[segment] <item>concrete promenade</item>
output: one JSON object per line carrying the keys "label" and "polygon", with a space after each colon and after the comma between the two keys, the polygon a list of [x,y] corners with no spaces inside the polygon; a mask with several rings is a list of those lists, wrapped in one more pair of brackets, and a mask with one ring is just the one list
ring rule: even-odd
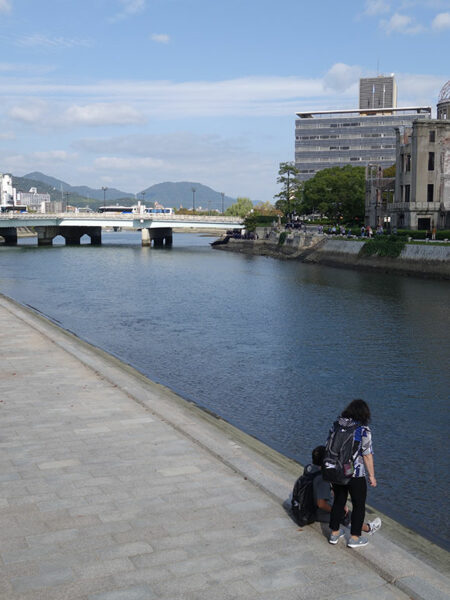
{"label": "concrete promenade", "polygon": [[135,370],[83,342],[39,316],[0,296],[0,451],[0,600],[137,600],[166,599],[368,600],[449,599],[449,579],[443,574],[449,555],[426,541],[388,522],[365,549],[350,550],[342,542],[332,547],[318,524],[299,530],[283,507],[299,469],[296,464],[139,374]]}

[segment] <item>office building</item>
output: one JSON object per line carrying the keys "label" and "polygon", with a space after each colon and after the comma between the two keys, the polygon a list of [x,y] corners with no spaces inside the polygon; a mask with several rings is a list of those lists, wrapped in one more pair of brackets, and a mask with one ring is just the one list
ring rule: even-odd
{"label": "office building", "polygon": [[[312,177],[320,170],[332,167],[342,167],[348,164],[355,166],[366,166],[373,163],[385,168],[395,163],[396,157],[395,147],[396,143],[395,129],[399,127],[411,127],[413,121],[431,118],[431,107],[405,107],[387,106],[388,101],[396,104],[396,87],[394,77],[387,77],[360,79],[360,109],[345,110],[307,111],[297,113],[295,137],[295,165],[299,172],[298,180],[304,181]],[[380,104],[380,106],[368,107],[368,103]],[[363,109],[361,103],[366,104]]]}

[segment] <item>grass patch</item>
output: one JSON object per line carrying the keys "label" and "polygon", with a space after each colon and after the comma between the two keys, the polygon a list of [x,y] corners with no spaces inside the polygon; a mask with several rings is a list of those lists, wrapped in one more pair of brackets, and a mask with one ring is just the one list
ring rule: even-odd
{"label": "grass patch", "polygon": [[359,256],[378,256],[395,258],[399,256],[406,244],[406,240],[400,239],[396,236],[389,236],[387,237],[381,237],[370,239],[364,244],[359,253]]}
{"label": "grass patch", "polygon": [[287,233],[288,232],[284,231],[280,233],[278,241],[278,245],[280,246],[284,245],[285,242],[287,237]]}

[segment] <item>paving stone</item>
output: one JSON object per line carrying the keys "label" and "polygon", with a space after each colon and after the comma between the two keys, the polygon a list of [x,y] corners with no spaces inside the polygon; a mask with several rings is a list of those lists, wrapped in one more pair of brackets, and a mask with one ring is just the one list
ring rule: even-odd
{"label": "paving stone", "polygon": [[91,594],[88,596],[88,600],[150,600],[156,597],[150,586],[146,585],[139,585],[126,588],[118,589],[107,592],[103,592],[98,594]]}

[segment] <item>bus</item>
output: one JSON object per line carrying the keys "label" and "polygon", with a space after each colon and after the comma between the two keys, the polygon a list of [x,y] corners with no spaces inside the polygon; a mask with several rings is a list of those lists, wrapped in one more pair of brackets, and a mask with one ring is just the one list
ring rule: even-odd
{"label": "bus", "polygon": [[174,209],[172,208],[145,208],[144,212],[148,214],[156,214],[173,215],[174,213]]}
{"label": "bus", "polygon": [[130,214],[134,212],[134,207],[129,207],[116,205],[114,206],[103,206],[98,208],[98,212],[103,213],[107,213],[105,212],[111,213]]}

